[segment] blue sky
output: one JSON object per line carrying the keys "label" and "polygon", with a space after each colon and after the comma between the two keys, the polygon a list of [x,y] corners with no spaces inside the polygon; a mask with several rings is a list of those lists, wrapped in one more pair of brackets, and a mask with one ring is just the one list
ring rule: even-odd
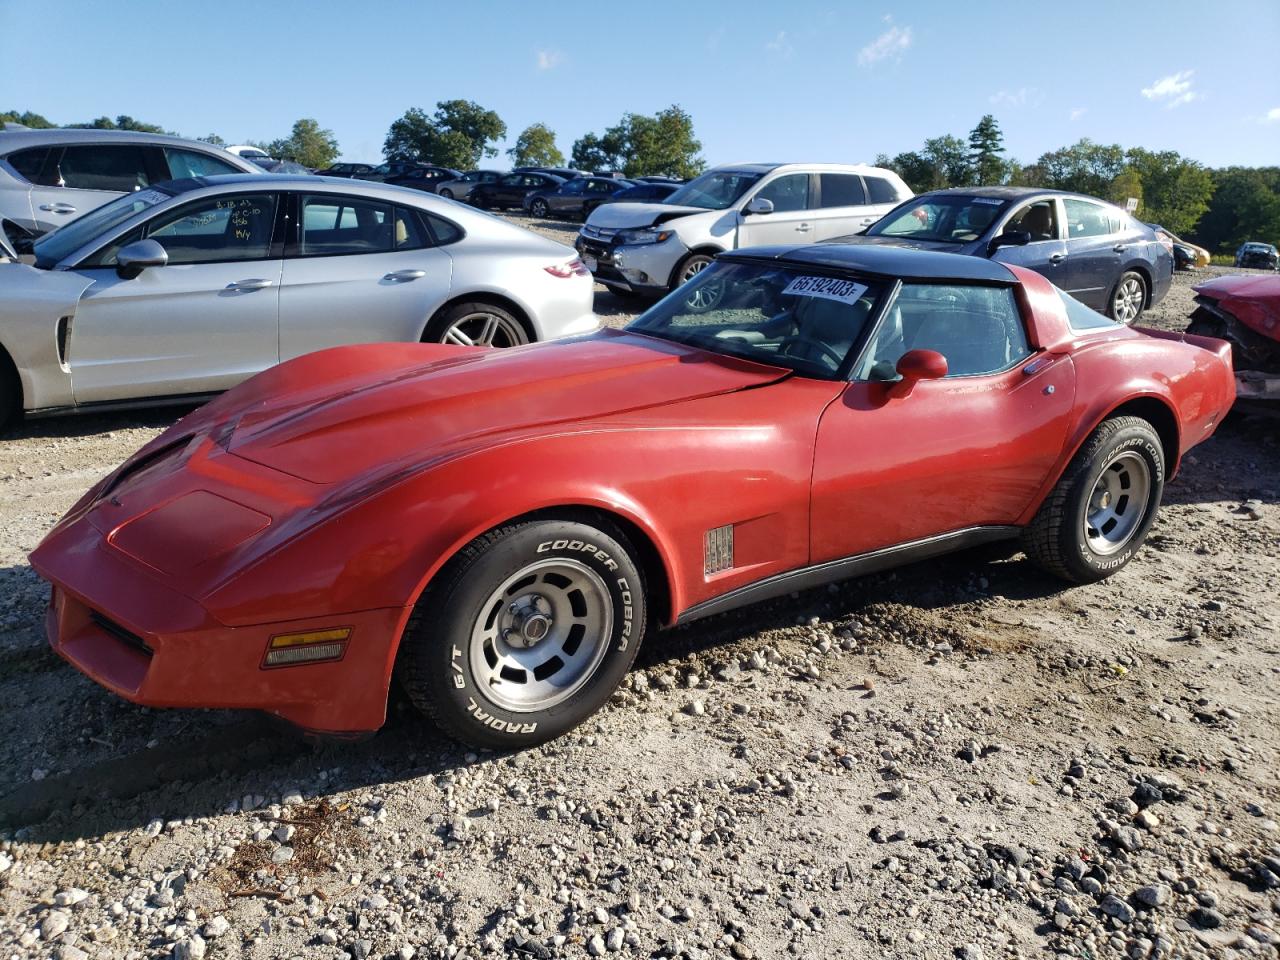
{"label": "blue sky", "polygon": [[197,137],[214,131],[231,142],[282,137],[298,117],[314,117],[337,134],[345,160],[378,160],[388,125],[411,106],[433,109],[438,99],[472,99],[500,113],[513,139],[528,122],[547,122],[567,157],[574,138],[615,123],[625,111],[650,113],[676,102],[691,113],[709,163],[743,160],[861,161],[918,147],[925,137],[948,133],[965,136],[984,112],[997,115],[1010,155],[1024,161],[1080,138],[1177,150],[1208,165],[1280,163],[1280,2],[1130,2],[1018,3],[757,2],[580,4],[381,2],[223,2],[213,5],[125,0],[0,1],[0,108],[34,110],[62,123],[124,113]]}

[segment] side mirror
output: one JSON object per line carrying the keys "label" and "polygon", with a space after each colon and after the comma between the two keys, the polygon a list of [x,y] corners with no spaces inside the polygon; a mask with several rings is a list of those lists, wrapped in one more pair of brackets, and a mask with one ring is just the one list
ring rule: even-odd
{"label": "side mirror", "polygon": [[948,374],[948,364],[946,358],[936,351],[920,349],[906,351],[899,359],[896,365],[897,374],[901,379],[891,384],[890,395],[899,397],[910,394],[916,383],[922,380],[942,379]]}
{"label": "side mirror", "polygon": [[1006,246],[1025,246],[1031,242],[1031,235],[1029,231],[1014,229],[1008,229],[991,240],[989,246],[989,253],[993,253],[996,249]]}
{"label": "side mirror", "polygon": [[142,239],[126,245],[117,252],[117,274],[123,279],[134,279],[146,268],[165,266],[168,260],[167,252],[160,243],[152,239]]}
{"label": "side mirror", "polygon": [[743,215],[760,215],[769,214],[774,211],[774,205],[772,201],[766,198],[757,196],[752,199],[743,210]]}

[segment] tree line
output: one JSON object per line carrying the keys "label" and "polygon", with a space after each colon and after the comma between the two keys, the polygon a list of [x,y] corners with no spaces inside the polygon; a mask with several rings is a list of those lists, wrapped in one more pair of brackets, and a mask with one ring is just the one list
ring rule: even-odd
{"label": "tree line", "polygon": [[[916,193],[942,188],[1000,184],[1057,188],[1092,195],[1121,204],[1131,197],[1139,200],[1137,215],[1216,252],[1230,252],[1246,240],[1280,241],[1280,167],[1231,167],[1212,169],[1174,152],[1101,144],[1085,139],[1046,153],[1027,165],[1007,156],[998,122],[988,113],[964,138],[949,133],[925,140],[918,150],[876,156],[876,164],[896,170]],[[584,135],[573,142],[568,163],[585,170],[619,170],[628,176],[665,175],[688,179],[706,169],[691,116],[676,104],[650,115],[627,113],[614,126]],[[496,112],[467,99],[439,101],[432,113],[412,107],[390,125],[382,150],[386,159],[416,161],[460,169],[473,169],[499,154],[496,144],[507,137],[507,126]],[[340,153],[336,138],[313,118],[298,119],[286,137],[254,144],[273,156],[315,168],[328,167]],[[544,123],[532,123],[519,133],[507,154],[514,166],[562,166],[566,163],[553,131]],[[163,128],[122,114],[68,126],[169,133]],[[13,122],[38,129],[57,126],[39,114],[28,111],[0,112],[0,123]],[[199,139],[222,145],[222,138],[211,133]]]}
{"label": "tree line", "polygon": [[1174,151],[1153,151],[1140,147],[1099,144],[1088,139],[1042,154],[1035,162],[1024,165],[1005,155],[1002,134],[994,117],[986,114],[964,140],[952,134],[927,139],[918,150],[876,157],[876,164],[894,169],[916,193],[942,188],[1000,184],[1054,188],[1091,195],[1123,205],[1130,197],[1139,200],[1136,216],[1147,222],[1156,223],[1215,252],[1231,252],[1248,239],[1280,243],[1280,167],[1245,167],[1209,168]]}

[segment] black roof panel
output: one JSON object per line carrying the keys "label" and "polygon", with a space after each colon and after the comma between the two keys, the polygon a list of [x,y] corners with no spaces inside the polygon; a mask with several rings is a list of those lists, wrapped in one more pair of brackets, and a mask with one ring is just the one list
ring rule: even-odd
{"label": "black roof panel", "polygon": [[719,255],[720,259],[765,258],[801,265],[809,264],[828,268],[845,269],[862,274],[909,280],[949,280],[1008,284],[1017,282],[1017,278],[1001,263],[974,256],[912,249],[898,246],[856,242],[844,243],[833,242],[796,246],[777,246],[746,248]]}

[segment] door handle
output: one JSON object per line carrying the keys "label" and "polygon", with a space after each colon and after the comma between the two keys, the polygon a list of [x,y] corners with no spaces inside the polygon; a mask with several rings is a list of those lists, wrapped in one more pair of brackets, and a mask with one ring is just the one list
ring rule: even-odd
{"label": "door handle", "polygon": [[1119,253],[1123,253],[1127,248],[1127,244],[1120,243],[1113,246],[1113,252]]}
{"label": "door handle", "polygon": [[808,232],[812,229],[810,225],[803,223],[795,227],[796,232]]}
{"label": "door handle", "polygon": [[43,211],[61,214],[71,214],[76,212],[76,207],[68,203],[62,202],[42,204],[39,209]]}
{"label": "door handle", "polygon": [[272,281],[268,279],[254,278],[235,282],[228,284],[226,289],[233,291],[251,291],[266,288],[272,286]]}
{"label": "door handle", "polygon": [[394,282],[406,282],[421,278],[425,276],[426,272],[420,269],[406,269],[384,274],[383,280]]}
{"label": "door handle", "polygon": [[1050,263],[1056,265],[1062,263],[1066,258],[1067,254],[1058,253],[1050,255],[1049,259]]}

